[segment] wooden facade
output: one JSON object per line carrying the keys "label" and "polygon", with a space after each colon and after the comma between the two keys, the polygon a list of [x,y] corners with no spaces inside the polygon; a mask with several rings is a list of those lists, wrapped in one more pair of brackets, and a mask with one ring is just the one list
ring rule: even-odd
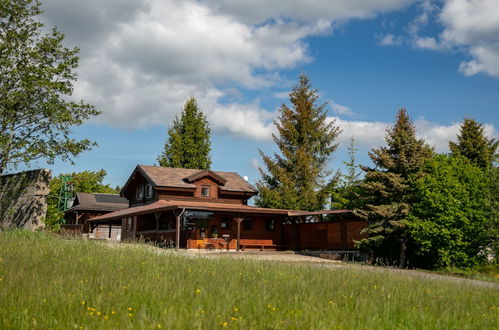
{"label": "wooden facade", "polygon": [[308,212],[263,208],[248,206],[248,199],[256,194],[256,190],[235,172],[216,172],[204,170],[180,169],[139,165],[132,174],[120,194],[129,200],[130,207],[94,218],[90,222],[93,228],[100,226],[121,226],[121,239],[139,238],[161,242],[166,245],[182,248],[224,249],[228,250],[251,249],[265,250],[294,249],[353,249],[353,239],[360,239],[360,230],[366,224],[355,219],[339,218],[327,223],[298,223],[322,214],[351,214],[350,210],[328,210],[316,212]]}

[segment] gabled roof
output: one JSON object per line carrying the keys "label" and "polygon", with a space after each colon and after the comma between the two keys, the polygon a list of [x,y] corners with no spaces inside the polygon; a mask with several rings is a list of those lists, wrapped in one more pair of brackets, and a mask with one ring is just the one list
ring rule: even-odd
{"label": "gabled roof", "polygon": [[128,208],[129,204],[127,199],[116,194],[92,193],[85,193],[77,192],[75,199],[74,206],[67,210],[65,212],[76,211],[115,211],[123,209]]}
{"label": "gabled roof", "polygon": [[204,177],[210,177],[214,179],[214,180],[224,186],[227,181],[226,179],[214,172],[210,170],[204,170],[193,174],[183,179],[187,182],[192,183]]}
{"label": "gabled roof", "polygon": [[196,188],[194,181],[206,176],[210,176],[221,183],[223,184],[219,186],[221,191],[232,192],[238,192],[256,194],[256,189],[238,174],[234,172],[227,172],[206,170],[192,169],[176,168],[156,166],[138,165],[122,189],[122,194],[126,189],[126,188],[136,173],[139,172],[157,188],[183,188],[192,189]]}

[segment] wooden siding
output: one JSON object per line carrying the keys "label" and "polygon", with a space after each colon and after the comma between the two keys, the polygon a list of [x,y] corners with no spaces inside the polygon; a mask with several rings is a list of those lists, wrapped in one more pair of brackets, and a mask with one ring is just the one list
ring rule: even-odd
{"label": "wooden siding", "polygon": [[355,249],[354,241],[362,239],[366,236],[359,233],[367,225],[365,221],[357,219],[344,220],[325,222],[312,223],[290,224],[283,227],[284,249],[301,250],[348,250]]}

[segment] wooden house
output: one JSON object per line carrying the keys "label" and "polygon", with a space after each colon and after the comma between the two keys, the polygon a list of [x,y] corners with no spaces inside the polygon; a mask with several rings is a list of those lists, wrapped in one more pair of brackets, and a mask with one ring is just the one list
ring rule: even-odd
{"label": "wooden house", "polygon": [[[256,189],[235,172],[221,172],[217,171],[160,167],[139,165],[135,169],[121,191],[121,195],[129,201],[131,207],[92,218],[90,222],[91,228],[121,226],[121,239],[140,238],[173,244],[176,248],[254,249],[279,249],[300,248],[300,236],[290,223],[304,222],[311,218],[330,214],[343,215],[352,213],[348,210],[327,210],[316,212],[262,208],[248,205],[248,199],[257,194]],[[337,248],[353,248],[353,239],[360,239],[357,233],[351,237],[338,235]],[[328,238],[327,231],[324,240]]]}
{"label": "wooden house", "polygon": [[129,203],[127,199],[117,194],[93,193],[88,193],[76,192],[75,197],[72,207],[64,212],[65,224],[61,226],[63,230],[78,233],[89,233],[89,220],[98,216],[119,210],[124,209],[129,207]]}

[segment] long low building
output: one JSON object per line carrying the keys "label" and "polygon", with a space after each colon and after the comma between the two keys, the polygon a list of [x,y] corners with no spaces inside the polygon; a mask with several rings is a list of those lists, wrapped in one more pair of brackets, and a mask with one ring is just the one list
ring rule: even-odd
{"label": "long low building", "polygon": [[257,194],[256,189],[236,173],[139,165],[135,169],[121,191],[121,195],[128,199],[130,207],[96,217],[89,221],[92,231],[98,228],[101,232],[109,228],[109,238],[114,227],[121,226],[121,239],[136,238],[158,241],[180,248],[249,249],[354,249],[353,241],[361,238],[360,230],[365,227],[365,222],[354,218],[351,210],[327,210],[311,212],[264,208],[248,206],[248,199]]}

